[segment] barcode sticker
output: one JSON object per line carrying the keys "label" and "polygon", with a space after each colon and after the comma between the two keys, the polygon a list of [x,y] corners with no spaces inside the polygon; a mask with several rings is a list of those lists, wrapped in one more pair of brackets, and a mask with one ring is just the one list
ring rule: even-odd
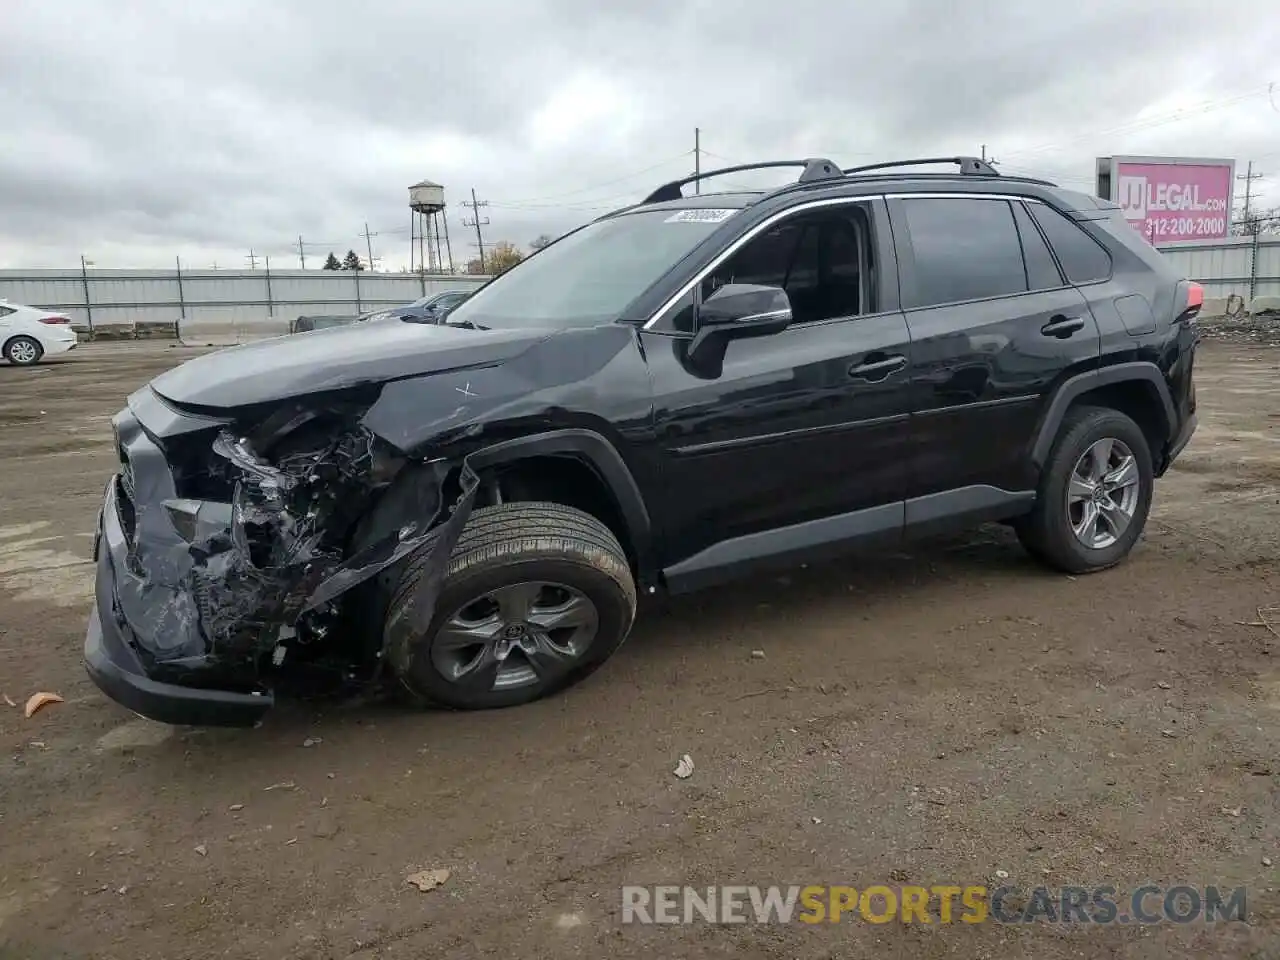
{"label": "barcode sticker", "polygon": [[721,223],[739,211],[735,209],[696,208],[679,210],[663,221],[669,223],[678,222]]}

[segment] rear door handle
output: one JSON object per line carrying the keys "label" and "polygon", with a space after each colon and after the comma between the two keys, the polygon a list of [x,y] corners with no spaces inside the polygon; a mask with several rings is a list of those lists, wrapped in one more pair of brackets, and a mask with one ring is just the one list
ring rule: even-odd
{"label": "rear door handle", "polygon": [[859,379],[873,382],[877,382],[902,369],[907,365],[907,357],[900,355],[886,356],[882,354],[871,354],[868,359],[861,363],[853,366],[849,370],[849,376],[854,379]]}
{"label": "rear door handle", "polygon": [[1085,327],[1085,320],[1081,317],[1067,317],[1060,315],[1053,316],[1050,322],[1041,328],[1041,334],[1062,339],[1068,338]]}

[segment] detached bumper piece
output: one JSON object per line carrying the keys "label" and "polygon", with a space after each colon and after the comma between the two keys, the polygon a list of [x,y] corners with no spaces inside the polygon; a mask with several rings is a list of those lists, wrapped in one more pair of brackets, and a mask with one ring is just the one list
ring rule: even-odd
{"label": "detached bumper piece", "polygon": [[85,667],[91,679],[107,696],[143,717],[170,724],[243,727],[255,725],[275,702],[269,691],[247,693],[181,685],[152,679],[133,648],[132,629],[119,611],[116,565],[126,563],[127,547],[119,513],[115,479],[107,489],[95,550],[97,561],[96,603],[89,620],[84,649]]}

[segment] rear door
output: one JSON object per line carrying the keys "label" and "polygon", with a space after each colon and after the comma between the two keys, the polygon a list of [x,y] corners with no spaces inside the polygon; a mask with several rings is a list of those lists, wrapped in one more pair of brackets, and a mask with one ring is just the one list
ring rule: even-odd
{"label": "rear door", "polygon": [[[1005,500],[1022,496],[1036,485],[1027,456],[1037,422],[1052,386],[1065,374],[1097,365],[1099,332],[1083,295],[1065,281],[1023,200],[1017,197],[931,194],[894,196],[889,204],[899,251],[903,304],[912,335],[913,467],[908,496],[907,525],[916,527],[940,513],[997,511]],[[912,498],[927,498],[913,508]]]}

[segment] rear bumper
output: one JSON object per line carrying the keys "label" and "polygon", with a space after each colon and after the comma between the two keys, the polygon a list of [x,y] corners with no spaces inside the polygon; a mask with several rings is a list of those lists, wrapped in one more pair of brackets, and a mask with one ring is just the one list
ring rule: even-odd
{"label": "rear bumper", "polygon": [[58,340],[44,340],[42,345],[46,356],[52,355],[56,355],[67,352],[75,348],[78,344],[78,340]]}
{"label": "rear bumper", "polygon": [[1198,417],[1197,413],[1192,413],[1185,419],[1179,432],[1170,444],[1164,466],[1165,470],[1170,466],[1190,441],[1198,425]]}
{"label": "rear bumper", "polygon": [[118,570],[124,565],[124,536],[118,514],[115,478],[107,489],[95,542],[96,574],[96,599],[89,620],[84,647],[84,662],[91,680],[110,698],[145,718],[176,725],[251,727],[274,705],[270,692],[251,693],[188,686],[154,680],[129,641],[137,632],[120,611],[117,593]]}

